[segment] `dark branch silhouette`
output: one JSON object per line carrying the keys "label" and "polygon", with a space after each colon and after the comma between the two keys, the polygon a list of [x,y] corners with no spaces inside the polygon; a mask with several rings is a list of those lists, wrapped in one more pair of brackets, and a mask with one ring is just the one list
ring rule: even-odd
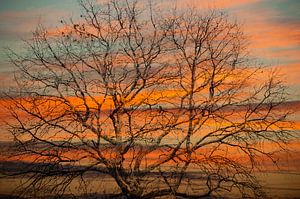
{"label": "dark branch silhouette", "polygon": [[240,197],[263,197],[264,193],[254,174],[261,162],[269,160],[276,164],[276,152],[284,149],[289,137],[289,126],[286,117],[288,113],[277,107],[286,100],[284,86],[276,77],[276,73],[270,73],[263,81],[257,77],[265,69],[257,67],[250,67],[246,51],[246,39],[238,24],[232,21],[223,13],[213,11],[203,14],[196,10],[183,11],[175,10],[170,14],[156,11],[155,6],[144,6],[136,1],[121,1],[112,0],[105,4],[95,4],[90,1],[80,1],[83,12],[79,21],[61,21],[63,27],[54,33],[39,26],[31,39],[27,43],[27,53],[19,54],[10,51],[11,62],[19,69],[16,78],[18,89],[14,94],[9,94],[12,102],[10,110],[16,122],[9,125],[16,144],[16,156],[31,163],[21,174],[29,176],[28,180],[19,190],[21,194],[37,196],[42,193],[46,194],[63,195],[68,191],[73,181],[80,180],[82,187],[86,186],[84,178],[91,173],[107,174],[113,179],[119,189],[117,195],[122,195],[128,198],[153,198],[161,196],[170,196],[182,198],[197,198],[235,193]]}

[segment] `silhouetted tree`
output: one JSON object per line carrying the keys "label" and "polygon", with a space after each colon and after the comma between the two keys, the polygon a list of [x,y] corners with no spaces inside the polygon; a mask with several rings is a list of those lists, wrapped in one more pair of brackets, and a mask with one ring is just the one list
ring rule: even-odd
{"label": "silhouetted tree", "polygon": [[31,166],[22,172],[31,177],[21,188],[23,194],[37,194],[37,190],[51,194],[60,195],[66,193],[73,181],[80,180],[80,186],[85,187],[85,179],[89,173],[107,174],[114,179],[120,194],[129,198],[152,198],[162,196],[189,198],[197,198],[230,194],[246,197],[263,197],[264,193],[254,174],[259,168],[259,163],[268,159],[276,163],[275,152],[282,149],[288,140],[289,131],[286,119],[287,113],[277,107],[286,100],[284,88],[274,73],[268,73],[264,68],[250,67],[251,62],[247,58],[246,39],[238,24],[224,14],[217,11],[211,11],[203,14],[196,10],[164,12],[157,12],[153,5],[144,5],[134,1],[121,1],[113,0],[106,3],[99,4],[88,1],[80,2],[83,12],[80,19],[76,22],[61,21],[63,27],[55,32],[39,27],[28,42],[26,52],[19,54],[10,51],[11,62],[19,69],[16,78],[18,89],[10,98],[13,103],[10,108],[12,115],[15,119],[10,128],[16,143],[16,152],[23,161],[27,156]]}

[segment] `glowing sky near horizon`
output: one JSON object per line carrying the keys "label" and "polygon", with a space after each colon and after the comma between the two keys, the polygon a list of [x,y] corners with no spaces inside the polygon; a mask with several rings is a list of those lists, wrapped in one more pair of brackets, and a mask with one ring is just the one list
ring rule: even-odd
{"label": "glowing sky near horizon", "polygon": [[[283,79],[289,87],[290,97],[291,100],[300,100],[300,4],[300,0],[175,0],[153,0],[164,5],[174,5],[176,1],[177,8],[189,6],[194,6],[200,8],[215,8],[223,10],[227,12],[241,23],[246,34],[249,38],[251,55],[261,61],[267,66],[279,67],[283,75]],[[0,0],[0,91],[6,90],[13,80],[13,72],[15,69],[8,61],[5,54],[4,47],[9,47],[17,50],[22,43],[22,39],[28,39],[35,28],[40,23],[49,28],[54,28],[58,26],[61,19],[68,19],[72,17],[78,17],[80,14],[80,9],[76,0]]]}

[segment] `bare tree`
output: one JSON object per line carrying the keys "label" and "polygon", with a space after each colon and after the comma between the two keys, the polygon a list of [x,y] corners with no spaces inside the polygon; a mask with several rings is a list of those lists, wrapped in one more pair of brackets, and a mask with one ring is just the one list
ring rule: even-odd
{"label": "bare tree", "polygon": [[[276,163],[275,151],[283,149],[288,140],[289,130],[286,119],[287,114],[277,107],[286,100],[284,88],[274,72],[263,81],[256,79],[264,68],[250,67],[246,52],[246,40],[238,24],[230,20],[225,14],[215,11],[202,14],[194,10],[181,12],[175,10],[170,14],[158,14],[151,4],[144,6],[136,1],[112,1],[107,3],[95,4],[89,1],[80,2],[83,12],[78,22],[70,22],[62,21],[63,27],[55,32],[39,27],[27,43],[26,53],[18,54],[10,51],[11,62],[20,69],[16,76],[19,91],[10,97],[13,102],[10,110],[16,122],[11,124],[10,129],[15,139],[17,156],[22,160],[30,159],[30,167],[22,173],[31,175],[21,188],[23,194],[33,194],[40,189],[45,193],[58,195],[65,194],[73,181],[79,180],[82,187],[86,186],[85,179],[89,173],[107,174],[116,182],[120,194],[129,198],[151,198],[163,196],[189,198],[196,198],[222,195],[227,193],[250,197],[263,197],[264,193],[253,173],[259,169],[259,163],[268,159]],[[266,148],[263,144],[271,144],[272,150]]]}

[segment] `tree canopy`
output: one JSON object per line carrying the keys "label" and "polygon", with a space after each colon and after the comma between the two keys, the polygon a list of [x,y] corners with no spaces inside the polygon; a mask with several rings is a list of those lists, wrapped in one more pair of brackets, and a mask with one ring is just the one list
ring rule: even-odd
{"label": "tree canopy", "polygon": [[[171,12],[163,12],[151,4],[128,0],[120,1],[113,0],[102,4],[89,1],[81,1],[82,13],[78,21],[61,21],[61,27],[53,31],[40,26],[26,43],[26,53],[10,52],[11,61],[18,69],[16,76],[18,88],[11,98],[13,102],[10,110],[16,122],[11,124],[10,129],[16,143],[16,152],[20,159],[29,159],[30,167],[22,173],[30,174],[30,178],[20,190],[24,194],[40,194],[38,190],[42,193],[60,195],[66,193],[73,181],[80,180],[80,187],[85,187],[87,175],[97,173],[111,176],[118,188],[116,195],[120,194],[129,198],[152,198],[162,196],[170,196],[186,198],[195,198],[233,194],[245,197],[263,197],[264,193],[254,174],[262,161],[270,161],[276,164],[275,152],[283,149],[289,138],[289,126],[286,117],[288,113],[279,107],[286,101],[285,88],[274,72],[268,72],[264,67],[252,66],[247,51],[247,39],[244,35],[240,25],[225,14],[216,10],[203,13],[197,10],[182,11],[178,9]],[[98,191],[109,193],[109,186],[106,190]]]}

